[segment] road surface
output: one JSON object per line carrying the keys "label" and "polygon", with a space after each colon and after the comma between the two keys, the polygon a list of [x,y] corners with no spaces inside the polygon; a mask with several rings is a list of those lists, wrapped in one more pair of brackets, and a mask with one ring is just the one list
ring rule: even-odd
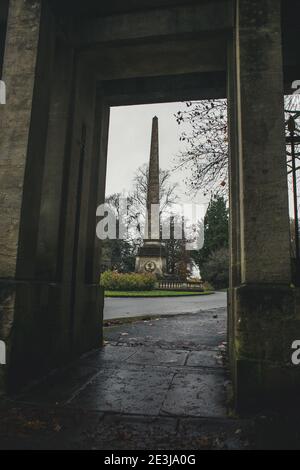
{"label": "road surface", "polygon": [[196,313],[200,311],[205,311],[217,308],[226,307],[227,303],[227,296],[226,292],[217,292],[210,295],[184,297],[164,298],[105,298],[104,319],[106,320],[127,317],[133,317],[159,315],[170,315],[188,313]]}

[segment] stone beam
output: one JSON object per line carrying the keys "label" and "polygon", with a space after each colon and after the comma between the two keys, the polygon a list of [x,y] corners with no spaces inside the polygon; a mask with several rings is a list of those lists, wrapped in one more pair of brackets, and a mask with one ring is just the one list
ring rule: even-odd
{"label": "stone beam", "polygon": [[71,38],[75,45],[83,47],[106,42],[138,40],[159,37],[173,36],[189,34],[194,34],[215,33],[232,29],[233,25],[232,4],[231,0],[224,0],[204,3],[205,4],[154,10],[145,12],[140,12],[86,20],[82,24],[82,20],[75,22],[70,32]]}
{"label": "stone beam", "polygon": [[165,76],[136,78],[120,80],[105,80],[100,82],[101,89],[104,90],[107,102],[110,106],[114,106],[151,103],[208,99],[215,99],[226,98],[226,72],[218,73],[202,73],[184,74]]}
{"label": "stone beam", "polygon": [[187,40],[160,40],[149,43],[137,43],[129,45],[125,43],[120,46],[116,45],[99,45],[92,47],[87,51],[81,52],[90,67],[94,70],[99,80],[108,80],[144,77],[163,76],[201,72],[226,71],[226,36],[223,34],[208,38],[195,38]]}

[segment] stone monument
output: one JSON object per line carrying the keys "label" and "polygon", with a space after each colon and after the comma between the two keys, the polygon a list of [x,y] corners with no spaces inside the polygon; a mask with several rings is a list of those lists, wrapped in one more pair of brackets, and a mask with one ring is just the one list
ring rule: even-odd
{"label": "stone monument", "polygon": [[136,259],[136,272],[143,273],[152,273],[161,276],[163,275],[166,269],[166,259],[165,248],[161,242],[160,233],[160,220],[159,209],[160,199],[159,176],[159,148],[158,125],[158,118],[154,116],[152,124],[152,131],[148,181],[147,204],[146,210],[145,225],[145,238],[143,246],[140,249]]}

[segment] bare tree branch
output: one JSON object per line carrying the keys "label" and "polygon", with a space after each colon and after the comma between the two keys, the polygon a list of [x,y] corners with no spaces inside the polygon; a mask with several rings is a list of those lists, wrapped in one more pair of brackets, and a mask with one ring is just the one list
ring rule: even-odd
{"label": "bare tree branch", "polygon": [[[192,193],[196,193],[201,190],[204,194],[211,193],[227,193],[228,189],[228,134],[227,111],[227,100],[202,100],[204,101],[190,102],[186,102],[186,110],[178,112],[175,116],[177,123],[185,128],[181,135],[180,140],[186,144],[184,150],[176,157],[175,164],[175,170],[190,170],[190,174],[185,180],[188,190]],[[287,123],[291,111],[300,110],[300,95],[292,95],[285,98],[285,118]],[[300,158],[300,145],[296,145],[296,157]],[[290,148],[287,145],[287,157],[291,156]],[[297,124],[296,130],[300,135],[300,128]]]}

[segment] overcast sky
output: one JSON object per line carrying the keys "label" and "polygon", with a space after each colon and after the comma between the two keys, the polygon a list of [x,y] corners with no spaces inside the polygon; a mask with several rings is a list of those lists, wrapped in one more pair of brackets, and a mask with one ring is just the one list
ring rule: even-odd
{"label": "overcast sky", "polygon": [[[159,134],[160,166],[163,170],[173,168],[175,157],[183,147],[184,144],[179,140],[183,128],[177,124],[174,114],[182,109],[186,109],[185,103],[166,103],[164,104],[158,104],[118,107],[111,108],[108,154],[108,163],[106,193],[108,195],[113,193],[126,192],[130,190],[134,175],[139,166],[149,162],[151,137],[152,118],[157,115],[159,122]],[[178,171],[173,173],[172,179],[180,184],[180,188],[178,191],[181,203],[192,203],[191,198],[185,194],[187,189],[183,181],[187,174],[186,172]],[[200,192],[194,200],[198,203],[204,204],[203,212],[207,206],[207,200]]]}
{"label": "overcast sky", "polygon": [[[174,167],[174,158],[185,145],[178,140],[184,127],[178,125],[174,116],[178,111],[187,109],[185,103],[166,103],[160,104],[119,107],[111,107],[108,155],[108,162],[106,194],[129,192],[134,175],[139,166],[149,162],[152,118],[156,115],[159,120],[160,165],[162,169],[169,169]],[[189,203],[193,202],[189,196],[185,195],[187,189],[183,181],[189,173],[179,171],[173,173],[172,179],[180,184],[178,194],[181,203]],[[202,206],[204,215],[208,201],[200,192],[194,201]],[[293,205],[291,187],[289,192],[290,200],[290,211],[292,216]]]}

